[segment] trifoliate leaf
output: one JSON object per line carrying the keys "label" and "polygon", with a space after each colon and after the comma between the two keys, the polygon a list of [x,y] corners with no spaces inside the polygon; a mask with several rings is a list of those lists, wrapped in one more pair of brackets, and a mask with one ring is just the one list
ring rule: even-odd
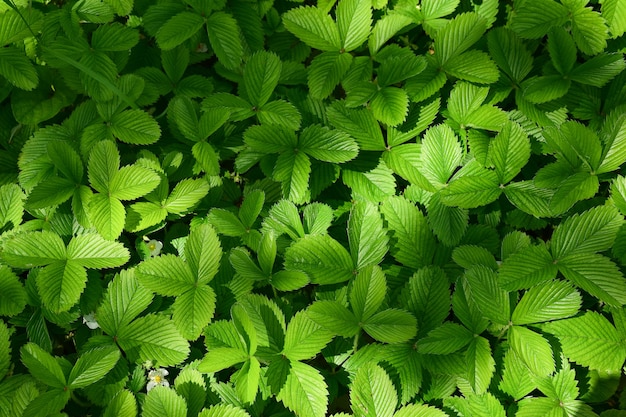
{"label": "trifoliate leaf", "polygon": [[615,306],[626,304],[626,283],[622,274],[617,265],[608,258],[599,254],[583,253],[576,253],[559,259],[557,264],[561,273],[578,287],[586,291],[607,304]]}
{"label": "trifoliate leaf", "polygon": [[92,349],[81,354],[71,371],[68,380],[69,387],[74,389],[79,388],[83,388],[92,384],[104,378],[113,368],[121,357],[119,349],[113,345],[107,345]]}
{"label": "trifoliate leaf", "polygon": [[50,387],[59,388],[63,389],[66,385],[66,378],[60,365],[54,357],[33,342],[30,342],[21,347],[20,352],[21,360],[28,369],[31,375],[44,384]]}
{"label": "trifoliate leaf", "polygon": [[338,51],[342,48],[342,43],[340,34],[336,24],[329,15],[317,7],[304,6],[287,11],[282,17],[286,29],[312,48],[324,51]]}
{"label": "trifoliate leaf", "polygon": [[380,366],[373,362],[369,362],[364,366],[360,367],[357,372],[354,380],[350,394],[350,398],[352,409],[356,417],[365,417],[374,415],[378,417],[392,417],[394,413],[397,403],[397,393],[389,376]]}
{"label": "trifoliate leaf", "polygon": [[42,266],[66,259],[66,249],[62,239],[55,233],[48,231],[43,231],[39,232],[33,232],[14,235],[5,241],[1,255],[4,262],[13,267],[22,268],[31,268],[37,266]]}
{"label": "trifoliate leaf", "polygon": [[372,112],[376,119],[389,126],[395,126],[405,121],[408,110],[408,102],[409,104],[407,93],[402,89],[395,87],[384,87],[379,90],[371,101],[370,104]]}
{"label": "trifoliate leaf", "polygon": [[334,127],[347,133],[357,141],[359,148],[365,151],[370,150],[376,150],[381,151],[385,149],[385,143],[380,126],[371,111],[367,109],[348,109],[342,101],[335,101],[327,108],[327,116],[330,122]]}
{"label": "trifoliate leaf", "polygon": [[516,325],[520,325],[544,322],[565,318],[575,315],[581,307],[582,299],[580,294],[569,282],[556,280],[543,283],[533,287],[526,291],[517,305],[512,315],[511,321]]}
{"label": "trifoliate leaf", "polygon": [[579,317],[551,322],[546,324],[543,328],[546,332],[553,334],[560,340],[564,354],[572,361],[592,369],[605,370],[617,370],[621,368],[626,357],[626,351],[614,326],[601,314],[597,312],[589,311]]}
{"label": "trifoliate leaf", "polygon": [[561,26],[568,18],[569,11],[563,5],[551,0],[541,0],[537,1],[525,1],[516,6],[515,14],[511,18],[510,25],[511,29],[521,37],[527,39],[537,39],[542,37],[548,33],[552,27]]}
{"label": "trifoliate leaf", "polygon": [[551,346],[547,340],[539,334],[525,327],[519,326],[512,326],[509,330],[508,336],[511,348],[535,376],[546,376],[552,374],[555,369],[555,363]]}
{"label": "trifoliate leaf", "polygon": [[338,3],[336,11],[338,29],[342,43],[342,48],[346,51],[352,51],[362,45],[367,39],[370,33],[372,21],[372,15],[371,0],[343,0]]}
{"label": "trifoliate leaf", "polygon": [[496,323],[504,324],[508,324],[510,319],[510,312],[509,297],[507,292],[499,287],[498,276],[494,271],[487,267],[481,265],[477,265],[466,271],[464,276],[467,283],[466,291],[480,309],[485,317]]}
{"label": "trifoliate leaf", "polygon": [[305,127],[300,135],[298,144],[299,150],[314,158],[324,162],[341,163],[346,162],[356,157],[358,153],[358,146],[354,139],[348,135],[340,131],[334,131],[318,125],[313,125]]}
{"label": "trifoliate leaf", "polygon": [[308,365],[298,361],[291,361],[289,367],[289,372],[286,378],[284,385],[276,397],[277,400],[281,402],[300,417],[323,417],[326,415],[328,406],[328,389],[324,379],[316,369]]}
{"label": "trifoliate leaf", "polygon": [[387,248],[388,238],[379,212],[377,207],[371,203],[365,202],[358,202],[353,206],[348,223],[348,237],[351,255],[356,268],[360,269],[370,265],[376,265],[380,263],[387,252]]}
{"label": "trifoliate leaf", "polygon": [[499,77],[499,72],[495,62],[491,59],[489,55],[484,52],[476,50],[470,50],[456,56],[452,56],[445,64],[442,68],[448,74],[458,79],[481,84],[491,84],[497,82]]}
{"label": "trifoliate leaf", "polygon": [[113,116],[110,122],[110,128],[113,135],[123,142],[136,145],[148,145],[157,142],[161,134],[161,130],[157,121],[149,114],[141,110],[126,110]]}
{"label": "trifoliate leaf", "polygon": [[160,416],[177,417],[183,417],[187,416],[187,404],[184,399],[173,390],[162,386],[156,386],[148,393],[143,404],[142,411],[142,415],[146,417],[156,417]]}
{"label": "trifoliate leaf", "polygon": [[415,336],[417,331],[417,321],[413,315],[406,311],[398,309],[386,309],[375,314],[366,320],[363,320],[363,330],[373,338],[384,343],[401,343],[406,342]]}
{"label": "trifoliate leaf", "polygon": [[349,69],[352,62],[352,55],[335,51],[328,51],[322,53],[314,58],[309,68],[307,76],[310,93],[313,98],[320,99],[327,98],[341,81]]}
{"label": "trifoliate leaf", "polygon": [[485,394],[495,371],[495,361],[493,358],[488,340],[483,337],[473,337],[465,354],[465,358],[467,362],[467,378],[472,388],[476,394]]}
{"label": "trifoliate leaf", "polygon": [[289,322],[285,336],[285,342],[282,353],[284,356],[293,361],[300,360],[307,360],[316,356],[331,341],[334,336],[334,332],[328,330],[314,321],[309,317],[307,312],[299,311]]}
{"label": "trifoliate leaf", "polygon": [[309,275],[313,284],[332,284],[347,281],[353,276],[354,266],[351,256],[345,248],[337,241],[327,235],[309,235],[293,243],[285,252],[285,268],[290,269],[303,271]]}
{"label": "trifoliate leaf", "polygon": [[532,69],[533,60],[532,55],[515,32],[503,27],[492,29],[488,34],[488,46],[490,55],[503,72],[515,82],[520,83],[528,74]]}
{"label": "trifoliate leaf", "polygon": [[274,53],[263,51],[258,51],[250,57],[244,68],[244,74],[243,76],[246,93],[250,102],[253,106],[260,107],[267,103],[278,82],[280,76],[282,65],[279,57]]}
{"label": "trifoliate leaf", "polygon": [[557,266],[553,263],[553,259],[544,245],[532,245],[524,248],[505,259],[502,263],[499,273],[499,283],[502,288],[509,291],[513,291],[532,287],[543,282],[552,280],[556,277],[557,271]]}
{"label": "trifoliate leaf", "polygon": [[384,218],[388,224],[388,228],[392,233],[392,247],[389,249],[396,260],[406,266],[417,269],[426,265],[430,265],[434,252],[434,238],[425,218],[418,208],[412,203],[402,197],[391,197],[383,203],[380,210]]}
{"label": "trifoliate leaf", "polygon": [[454,18],[436,33],[434,46],[435,56],[441,65],[445,65],[451,58],[460,55],[480,39],[487,29],[486,21],[482,17],[476,13],[463,13],[458,15]]}
{"label": "trifoliate leaf", "polygon": [[455,323],[447,322],[429,332],[427,337],[420,339],[417,344],[417,348],[420,353],[444,355],[456,352],[468,345],[474,339],[474,335],[464,327]]}
{"label": "trifoliate leaf", "polygon": [[337,301],[315,301],[307,310],[307,314],[310,319],[323,328],[337,335],[344,337],[353,337],[360,331],[359,320],[351,311]]}
{"label": "trifoliate leaf", "polygon": [[436,188],[440,188],[446,185],[453,173],[460,164],[462,156],[462,152],[460,144],[454,132],[448,125],[440,124],[427,130],[422,141],[421,156],[421,172]]}
{"label": "trifoliate leaf", "polygon": [[239,35],[241,31],[237,22],[230,14],[221,11],[210,13],[210,15],[206,20],[206,26],[211,47],[221,64],[228,69],[234,70],[239,67],[243,57],[243,46]]}
{"label": "trifoliate leaf", "polygon": [[149,315],[139,318],[119,329],[117,335],[119,345],[127,354],[131,354],[135,359],[143,362],[149,360],[155,361],[157,366],[174,366],[184,361],[187,357],[189,353],[189,346],[187,341],[181,336],[174,323],[165,316]]}
{"label": "trifoliate leaf", "polygon": [[173,320],[177,328],[183,337],[188,340],[196,340],[201,334],[203,329],[207,326],[214,315],[216,300],[216,295],[214,291],[210,286],[204,285],[200,285],[185,292],[177,297],[173,305]]}

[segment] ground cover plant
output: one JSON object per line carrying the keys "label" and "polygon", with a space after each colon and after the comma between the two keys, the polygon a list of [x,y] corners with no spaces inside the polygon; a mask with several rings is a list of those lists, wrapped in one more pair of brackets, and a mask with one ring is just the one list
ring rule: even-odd
{"label": "ground cover plant", "polygon": [[93,0],[47,1],[4,0],[0,10],[0,416],[340,417],[545,416],[625,416],[626,302],[626,181],[622,167],[626,159],[626,7],[624,1],[548,0],[323,0],[307,2],[276,0]]}

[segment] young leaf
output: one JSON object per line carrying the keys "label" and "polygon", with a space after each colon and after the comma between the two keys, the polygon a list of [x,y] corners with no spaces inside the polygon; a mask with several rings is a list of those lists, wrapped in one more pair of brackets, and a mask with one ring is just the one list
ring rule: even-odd
{"label": "young leaf", "polygon": [[324,379],[316,369],[306,364],[296,361],[291,361],[289,367],[289,372],[286,378],[284,385],[276,397],[277,400],[281,402],[300,417],[323,417],[326,415],[328,406],[328,389]]}
{"label": "young leaf", "polygon": [[513,312],[511,320],[515,325],[520,325],[544,322],[565,318],[575,315],[581,307],[582,301],[580,294],[572,285],[565,281],[549,281],[533,287],[526,291]]}
{"label": "young leaf", "polygon": [[619,1],[613,0],[605,0],[602,4],[601,12],[609,27],[613,39],[619,37],[626,31],[626,24],[625,5]]}
{"label": "young leaf", "polygon": [[206,20],[206,24],[209,40],[212,48],[220,63],[228,69],[234,70],[239,67],[243,57],[243,46],[239,35],[241,31],[236,20],[230,14],[219,11],[211,14]]}
{"label": "young leaf", "polygon": [[162,386],[158,386],[154,388],[146,395],[142,410],[142,415],[146,417],[157,417],[165,415],[169,417],[187,417],[187,405],[184,399],[173,390]]}
{"label": "young leaf", "polygon": [[349,245],[353,261],[357,269],[361,269],[367,266],[380,264],[387,252],[388,239],[378,208],[373,204],[366,202],[358,202],[353,205],[348,222],[348,235]]}
{"label": "young leaf", "polygon": [[534,375],[541,377],[551,375],[555,369],[555,363],[551,346],[547,340],[539,334],[525,327],[519,326],[512,326],[509,330],[508,336],[511,348]]}
{"label": "young leaf", "polygon": [[374,415],[378,417],[393,417],[397,403],[397,393],[389,376],[380,366],[369,361],[365,366],[360,367],[357,372],[354,380],[350,394],[350,398],[352,409],[357,417],[364,417]]}
{"label": "young leaf", "polygon": [[285,252],[285,268],[288,269],[303,271],[309,275],[312,283],[317,284],[333,284],[347,281],[353,276],[354,266],[351,256],[341,244],[327,235],[309,235],[293,243]]}
{"label": "young leaf", "polygon": [[259,51],[251,56],[245,66],[243,79],[246,93],[251,104],[259,108],[266,104],[279,81],[282,65],[279,57],[275,54],[271,52]]}
{"label": "young leaf", "polygon": [[300,311],[290,320],[285,336],[285,343],[282,352],[284,356],[293,361],[311,359],[321,352],[324,347],[332,340],[334,333],[326,329],[309,318],[308,313]]}
{"label": "young leaf", "polygon": [[69,387],[73,389],[86,387],[104,378],[113,368],[121,357],[119,349],[113,345],[109,345],[89,350],[81,355],[72,369],[68,378]]}
{"label": "young leaf", "polygon": [[322,10],[316,7],[304,6],[287,11],[282,17],[285,28],[309,46],[322,51],[339,51],[342,46],[341,37],[337,26],[330,16]]}
{"label": "young leaf", "polygon": [[564,354],[572,361],[592,369],[616,370],[621,368],[626,357],[626,351],[615,328],[604,316],[597,312],[589,311],[579,317],[551,322],[546,324],[543,328],[546,332],[553,334],[560,340]]}

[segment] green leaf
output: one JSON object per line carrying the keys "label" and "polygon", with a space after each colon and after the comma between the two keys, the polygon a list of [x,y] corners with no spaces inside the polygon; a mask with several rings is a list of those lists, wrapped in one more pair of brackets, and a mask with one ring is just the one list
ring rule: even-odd
{"label": "green leaf", "polygon": [[176,126],[187,140],[197,141],[201,139],[199,133],[199,123],[196,108],[197,107],[189,97],[185,96],[175,96],[170,102],[167,110],[169,118],[170,116],[174,121]]}
{"label": "green leaf", "polygon": [[552,0],[534,0],[520,2],[516,7],[515,14],[511,16],[510,28],[514,31],[521,37],[527,39],[537,39],[542,37],[548,33],[552,27],[563,25],[568,18],[569,12],[566,7]]}
{"label": "green leaf", "polygon": [[412,23],[412,19],[409,17],[391,10],[376,21],[368,42],[370,55],[375,56],[378,50],[390,39],[408,25]]}
{"label": "green leaf", "polygon": [[481,265],[477,265],[466,271],[464,276],[467,284],[466,290],[469,296],[476,304],[480,309],[485,317],[493,322],[505,325],[509,323],[510,317],[510,312],[509,297],[507,292],[499,287],[498,276],[494,271],[487,267]]}
{"label": "green leaf", "polygon": [[383,203],[380,210],[384,218],[388,224],[388,228],[392,233],[392,247],[389,249],[396,260],[406,266],[417,269],[423,266],[431,264],[435,246],[433,236],[428,226],[426,219],[417,207],[403,197],[392,197]]}
{"label": "green leaf", "polygon": [[309,275],[312,283],[317,284],[333,284],[343,282],[349,280],[353,275],[354,265],[351,257],[347,250],[337,241],[327,235],[309,235],[293,243],[285,252],[285,268],[290,269],[303,271]]}
{"label": "green leaf", "polygon": [[102,193],[108,192],[109,186],[113,178],[118,171],[120,163],[120,155],[114,142],[106,140],[97,143],[93,148],[90,153],[88,169],[89,182],[93,188]]}
{"label": "green leaf", "polygon": [[[15,316],[21,312],[25,308],[27,300],[27,293],[17,275],[13,273],[9,267],[5,265],[0,265],[0,315],[5,316]],[[0,365],[0,371],[2,368]],[[2,375],[1,370],[0,375]]]}
{"label": "green leaf", "polygon": [[154,315],[148,315],[139,318],[119,329],[117,335],[117,341],[119,345],[127,354],[131,354],[137,360],[141,362],[149,360],[155,361],[157,365],[165,367],[177,365],[185,360],[189,354],[189,343],[181,336],[174,323],[166,317]]}
{"label": "green leaf", "polygon": [[444,205],[455,206],[468,209],[486,205],[496,200],[503,190],[499,186],[499,181],[495,172],[488,170],[484,170],[473,175],[462,176],[451,181],[448,186],[440,191],[441,200]]}
{"label": "green leaf", "polygon": [[[248,118],[254,116],[254,112],[251,105],[247,101],[240,97],[229,93],[218,93],[208,96],[202,103],[201,108],[207,115],[216,112],[220,120],[227,114],[229,114],[229,119],[233,121],[240,121]],[[219,123],[218,127],[222,125]]]}
{"label": "green leaf", "polygon": [[99,234],[84,234],[73,238],[68,245],[67,250],[67,258],[87,268],[101,269],[122,266],[129,260],[130,255],[127,249],[121,243],[104,240]]}
{"label": "green leaf", "polygon": [[487,28],[486,22],[481,16],[476,13],[463,13],[458,15],[454,18],[436,33],[434,46],[435,56],[441,65],[445,65],[451,58],[458,56],[468,49],[482,37]]}
{"label": "green leaf", "polygon": [[502,380],[499,387],[502,391],[512,396],[514,399],[519,400],[537,388],[536,377],[528,371],[527,367],[514,350],[509,348],[506,352],[503,359],[504,369],[502,373]]}
{"label": "green leaf", "polygon": [[503,27],[498,27],[489,31],[488,36],[488,45],[490,56],[507,76],[516,83],[520,83],[529,73],[532,69],[533,59],[532,55],[527,49],[525,45],[515,32]]}
{"label": "green leaf", "polygon": [[119,23],[114,23],[107,25],[101,25],[92,33],[91,44],[94,49],[102,51],[126,51],[132,49],[139,41],[139,34],[137,30],[130,28]]}
{"label": "green leaf", "polygon": [[243,78],[246,93],[250,102],[253,106],[260,107],[267,103],[279,81],[282,65],[279,57],[272,52],[258,51],[251,56],[245,66]]}
{"label": "green leaf", "polygon": [[504,126],[500,133],[490,142],[488,157],[494,165],[501,184],[506,184],[514,178],[528,162],[530,158],[530,142],[525,132],[519,124],[512,122],[508,122]]}
{"label": "green leaf", "polygon": [[544,103],[563,97],[568,91],[572,82],[560,75],[548,75],[546,76],[539,76],[531,77],[522,83],[522,89],[524,98],[531,103],[537,104]]}
{"label": "green leaf", "polygon": [[336,11],[338,29],[342,42],[342,48],[348,52],[356,49],[366,41],[370,33],[372,21],[372,15],[371,0],[341,0],[338,5]]}
{"label": "green leaf", "polygon": [[539,334],[525,327],[519,326],[512,326],[509,330],[508,337],[511,348],[534,375],[539,377],[551,375],[555,369],[555,363],[551,346],[547,340]]}
{"label": "green leaf", "polygon": [[491,84],[497,82],[499,77],[499,72],[495,62],[491,59],[489,55],[484,52],[476,50],[470,50],[459,55],[450,57],[442,68],[448,74],[459,79],[476,83],[485,84]]}
{"label": "green leaf", "polygon": [[277,272],[272,275],[269,281],[271,285],[275,288],[280,291],[294,291],[304,287],[310,283],[309,276],[305,273],[300,271],[290,270],[282,270]]}
{"label": "green leaf", "polygon": [[3,260],[10,266],[20,268],[29,268],[51,264],[66,259],[66,249],[62,239],[55,233],[46,231],[17,234],[5,240],[1,254]]}
{"label": "green leaf", "polygon": [[161,134],[161,130],[157,121],[149,114],[141,110],[126,110],[113,116],[110,122],[110,128],[113,135],[123,142],[136,145],[148,145],[157,142]]}
{"label": "green leaf", "polygon": [[608,24],[612,37],[613,38],[619,38],[626,30],[626,5],[617,0],[605,0],[602,4],[601,9],[602,15]]}
{"label": "green leaf", "polygon": [[159,29],[155,36],[157,42],[161,50],[171,50],[185,41],[197,33],[204,24],[204,18],[198,14],[190,11],[183,11],[169,18]]}
{"label": "green leaf", "polygon": [[8,370],[11,365],[11,355],[10,334],[8,329],[4,321],[0,321],[0,377],[4,379]]}
{"label": "green leaf", "polygon": [[553,65],[561,75],[569,75],[576,62],[577,53],[576,46],[570,34],[563,28],[558,27],[551,30],[548,36],[548,48],[551,60]]}
{"label": "green leaf", "polygon": [[86,270],[81,266],[79,262],[68,260],[66,261],[57,261],[49,265],[42,269],[37,277],[37,286],[44,305],[54,312],[63,312],[68,310],[79,301],[80,296],[86,286],[87,276]]}
{"label": "green leaf", "polygon": [[572,80],[585,85],[589,85],[597,87],[602,87],[624,70],[626,64],[621,53],[602,53],[577,66],[570,72],[569,76]]}
{"label": "green leaf", "polygon": [[334,336],[334,332],[327,330],[322,326],[318,324],[310,318],[307,312],[299,311],[290,321],[285,336],[285,343],[281,354],[293,361],[302,360],[308,360],[318,355],[327,344],[331,341]]}
{"label": "green leaf", "polygon": [[556,227],[551,239],[551,250],[556,261],[566,256],[584,253],[592,253],[605,251],[612,247],[618,231],[624,222],[623,217],[615,207],[607,206],[598,206],[579,214],[575,214],[569,217]]}
{"label": "green leaf", "polygon": [[482,104],[486,99],[489,92],[489,87],[479,87],[464,81],[459,81],[455,85],[451,92],[448,101],[448,110],[450,117],[461,126],[478,128],[482,129],[499,131],[501,127],[508,119],[505,113],[497,107]]}
{"label": "green leaf", "polygon": [[206,19],[206,23],[209,40],[212,48],[220,63],[228,69],[234,69],[239,67],[243,57],[243,46],[239,36],[240,29],[235,19],[231,15],[224,12],[219,11],[213,13]]}
{"label": "green leaf", "polygon": [[162,386],[158,386],[154,388],[146,395],[142,410],[142,416],[149,417],[187,417],[187,405],[184,399],[173,390]]}
{"label": "green leaf", "polygon": [[384,161],[380,161],[377,167],[367,172],[353,171],[344,168],[342,171],[342,178],[344,183],[351,188],[352,192],[356,197],[355,199],[362,199],[367,200],[373,203],[378,203],[386,198],[395,194],[396,188],[396,182],[392,172],[385,164]]}
{"label": "green leaf", "polygon": [[313,98],[320,99],[327,98],[344,77],[348,71],[352,62],[352,56],[348,53],[343,53],[336,51],[328,51],[320,54],[314,58],[308,70],[307,76],[310,93]]}
{"label": "green leaf", "polygon": [[452,247],[456,246],[462,239],[467,229],[469,221],[469,213],[467,209],[456,207],[450,207],[441,203],[440,194],[435,192],[431,197],[427,205],[428,216],[427,216],[429,224],[433,232],[442,243],[447,246]]}
{"label": "green leaf", "polygon": [[380,126],[371,111],[367,109],[350,109],[345,106],[344,102],[340,101],[334,101],[327,109],[327,117],[331,124],[336,128],[343,131],[353,137],[357,142],[361,150],[376,150],[380,151],[385,150],[386,145],[382,134]]}
{"label": "green leaf", "polygon": [[60,364],[52,355],[42,349],[35,343],[30,342],[21,347],[20,352],[21,360],[28,369],[31,375],[44,384],[51,387],[63,389],[66,385],[66,379]]}
{"label": "green leaf", "polygon": [[156,188],[161,181],[160,176],[153,170],[136,165],[129,165],[121,168],[113,177],[109,185],[109,195],[120,200],[133,200],[145,195]]}
{"label": "green leaf", "polygon": [[277,202],[270,210],[269,215],[264,222],[264,227],[267,226],[275,231],[279,234],[287,233],[294,240],[301,237],[304,237],[305,233],[298,209],[296,207],[292,202],[283,199]]}
{"label": "green leaf", "polygon": [[370,103],[373,115],[381,122],[390,126],[395,126],[405,121],[408,111],[408,106],[409,102],[407,93],[403,89],[395,87],[382,87],[376,94]]}
{"label": "green leaf", "polygon": [[597,192],[599,188],[599,181],[598,177],[587,172],[579,172],[570,176],[560,183],[550,202],[550,208],[553,214],[556,215],[563,213],[570,209],[576,202],[586,199],[592,198]]}
{"label": "green leaf", "polygon": [[284,100],[275,100],[263,105],[257,112],[258,120],[263,124],[269,124],[281,126],[291,130],[298,130],[300,127],[302,116],[296,107],[291,103]]}
{"label": "green leaf", "polygon": [[30,91],[37,87],[39,80],[38,74],[31,60],[20,50],[12,46],[0,48],[0,75],[7,79],[10,83],[23,90]]}
{"label": "green leaf", "polygon": [[406,311],[397,309],[386,309],[375,314],[366,320],[363,320],[363,330],[369,334],[373,338],[384,343],[401,343],[406,342],[414,337],[417,331],[417,321],[413,315]]}
{"label": "green leaf", "polygon": [[380,366],[369,361],[367,364],[359,368],[352,384],[352,388],[350,394],[350,401],[355,417],[365,417],[369,416],[386,417],[392,417],[398,402],[397,393],[389,376]]}
{"label": "green leaf", "polygon": [[578,287],[606,303],[615,306],[626,304],[626,283],[622,274],[617,265],[608,258],[599,254],[577,253],[559,259],[558,264],[559,270],[565,277],[571,281]]}
{"label": "green leaf", "polygon": [[620,370],[626,357],[626,352],[622,340],[614,326],[600,313],[588,310],[583,316],[548,323],[542,328],[547,332],[553,334],[559,339],[564,354],[572,361],[592,369],[605,370]]}
{"label": "green leaf", "polygon": [[9,225],[14,228],[21,224],[24,210],[24,194],[19,186],[15,184],[7,184],[0,186],[0,227],[4,230],[5,226]]}
{"label": "green leaf", "polygon": [[326,415],[328,406],[328,389],[324,379],[316,369],[306,364],[296,361],[291,361],[289,371],[284,385],[276,397],[277,400],[281,402],[300,417],[323,417]]}
{"label": "green leaf", "polygon": [[492,356],[490,345],[488,340],[483,337],[474,337],[471,341],[465,354],[465,358],[468,364],[467,373],[467,377],[470,385],[476,394],[485,394],[489,386],[495,370],[495,361]]}
{"label": "green leaf", "polygon": [[265,193],[261,190],[252,190],[246,195],[244,200],[240,207],[239,216],[243,225],[247,228],[252,228],[263,207],[265,200]]}
{"label": "green leaf", "polygon": [[90,220],[100,235],[107,240],[114,240],[118,238],[122,231],[124,226],[126,216],[124,206],[117,198],[111,197],[105,194],[96,194],[91,197],[88,211]]}
{"label": "green leaf", "polygon": [[573,37],[579,50],[585,54],[590,55],[594,55],[603,51],[607,47],[608,30],[604,18],[597,12],[588,7],[580,8],[572,14],[571,19],[572,24],[571,31]]}
{"label": "green leaf", "polygon": [[460,144],[452,129],[447,125],[441,124],[430,128],[426,132],[422,141],[421,158],[421,172],[430,182],[434,187],[439,188],[445,186],[457,167],[461,164],[462,152]]}
{"label": "green leaf", "polygon": [[517,305],[512,315],[511,321],[516,325],[520,325],[545,322],[569,317],[577,314],[582,304],[582,299],[580,294],[569,282],[556,280],[543,283],[533,287],[526,291]]}
{"label": "green leaf", "polygon": [[325,329],[343,337],[354,337],[360,330],[359,321],[355,315],[343,305],[336,301],[325,301],[317,301],[311,304],[307,310],[308,317],[317,324]]}
{"label": "green leaf", "polygon": [[409,181],[411,184],[416,185],[425,190],[433,193],[437,190],[422,173],[421,148],[421,144],[411,143],[396,146],[384,153],[382,157],[384,161],[396,174]]}
{"label": "green leaf", "polygon": [[215,313],[216,295],[214,291],[211,287],[204,285],[200,285],[183,293],[177,297],[173,305],[173,320],[178,330],[185,339],[190,340],[196,340],[201,334],[203,329],[209,324]]}
{"label": "green leaf", "polygon": [[501,287],[508,291],[513,291],[532,287],[543,282],[549,281],[555,278],[558,270],[557,265],[554,264],[552,257],[544,245],[532,245],[524,248],[508,257],[502,262],[499,273],[499,282]]}
{"label": "green leaf", "polygon": [[623,164],[626,159],[626,119],[621,112],[615,111],[610,113],[603,126],[601,138],[604,145],[603,159],[600,168],[597,170],[601,173],[608,172],[618,169]]}
{"label": "green leaf", "polygon": [[237,348],[227,347],[216,347],[218,348],[209,349],[207,353],[199,364],[198,367],[198,371],[205,373],[219,372],[224,369],[229,368],[235,365],[246,361],[250,357],[248,353]]}
{"label": "green leaf", "polygon": [[183,260],[171,254],[166,254],[151,259],[145,260],[137,266],[135,273],[138,280],[143,286],[162,295],[169,296],[177,296],[189,289],[195,288],[197,282],[194,274]]}
{"label": "green leaf", "polygon": [[244,404],[251,404],[254,400],[259,389],[260,365],[259,360],[252,356],[247,360],[238,372],[235,382],[235,386],[238,396]]}
{"label": "green leaf", "polygon": [[59,388],[53,388],[39,395],[26,406],[23,413],[23,417],[39,417],[57,414],[60,413],[70,399],[71,391]]}
{"label": "green leaf", "polygon": [[119,349],[113,345],[98,347],[82,353],[72,369],[68,378],[69,387],[73,389],[86,387],[104,378],[113,368],[121,357]]}
{"label": "green leaf", "polygon": [[139,202],[128,206],[128,211],[125,222],[125,230],[133,232],[140,230],[143,230],[160,223],[165,219],[168,213],[166,209],[162,208],[160,204],[149,202]]}
{"label": "green leaf", "polygon": [[43,13],[37,9],[31,7],[23,8],[16,8],[6,9],[6,6],[0,16],[0,45],[5,46],[33,36],[32,32],[37,33],[42,29],[43,23]]}
{"label": "green leaf", "polygon": [[292,151],[297,145],[298,141],[294,132],[281,126],[255,125],[246,130],[244,134],[244,140],[249,146],[264,153],[275,153]]}
{"label": "green leaf", "polygon": [[244,409],[236,407],[232,405],[228,404],[220,404],[218,405],[213,405],[209,408],[202,411],[197,417],[251,417]]}
{"label": "green leaf", "polygon": [[498,264],[495,258],[491,252],[482,246],[468,245],[462,245],[455,248],[452,253],[452,260],[457,264],[465,269],[470,269],[475,266],[479,265],[492,270],[498,270]]}
{"label": "green leaf", "polygon": [[73,195],[76,188],[76,184],[69,180],[58,177],[53,177],[38,184],[30,193],[26,202],[26,207],[29,209],[35,209],[58,205],[68,200]]}
{"label": "green leaf", "polygon": [[96,312],[96,316],[99,324],[103,331],[111,335],[117,334],[119,329],[126,326],[145,309],[146,309],[153,299],[153,293],[148,290],[140,284],[132,272],[123,271],[110,282],[99,307]]}
{"label": "green leaf", "polygon": [[309,178],[311,173],[311,164],[310,160],[305,153],[293,151],[280,154],[274,167],[273,178],[277,181],[281,182],[283,197],[288,199],[297,204],[302,204],[310,200]]}
{"label": "green leaf", "polygon": [[181,215],[187,212],[197,205],[196,204],[206,196],[209,191],[210,187],[208,183],[205,179],[201,178],[197,179],[187,178],[178,182],[162,206],[170,213]]}
{"label": "green leaf", "polygon": [[504,192],[508,199],[513,204],[519,209],[537,218],[553,216],[549,205],[554,194],[553,190],[546,189],[537,187],[534,181],[520,181],[510,183],[505,187]]}
{"label": "green leaf", "polygon": [[384,273],[380,267],[376,265],[361,269],[356,277],[353,281],[350,293],[350,304],[355,315],[359,322],[367,322],[369,318],[377,312],[383,303],[387,290],[387,285]]}
{"label": "green leaf", "polygon": [[367,266],[380,264],[387,252],[388,239],[378,208],[373,204],[365,201],[356,203],[353,205],[348,222],[348,237],[350,250],[354,264],[359,270]]}
{"label": "green leaf", "polygon": [[126,390],[122,390],[113,397],[111,401],[107,405],[106,409],[104,412],[103,417],[137,417],[137,406],[136,399],[130,391]]}
{"label": "green leaf", "polygon": [[50,158],[57,169],[63,173],[67,178],[77,184],[82,183],[83,173],[83,165],[79,155],[72,146],[65,142],[58,141],[48,142],[47,149],[47,153]]}
{"label": "green leaf", "polygon": [[445,355],[456,352],[468,345],[474,338],[474,334],[461,325],[455,323],[447,322],[442,325],[429,332],[427,337],[420,339],[417,344],[417,348],[420,353],[429,354]]}
{"label": "green leaf", "polygon": [[207,224],[202,224],[192,229],[185,245],[185,258],[191,270],[196,277],[197,284],[205,284],[211,281],[217,273],[222,255],[222,251],[219,239],[211,226]]}
{"label": "green leaf", "polygon": [[321,161],[335,163],[342,163],[354,159],[358,153],[358,146],[354,139],[348,135],[340,131],[334,131],[318,125],[307,126],[301,133],[298,144],[299,150],[316,159]]}
{"label": "green leaf", "polygon": [[312,48],[324,51],[339,51],[342,46],[341,37],[337,26],[330,16],[322,10],[316,7],[302,6],[290,10],[282,15],[283,22],[286,29]]}
{"label": "green leaf", "polygon": [[394,415],[394,417],[448,417],[448,415],[442,411],[432,406],[424,404],[409,404],[399,409]]}

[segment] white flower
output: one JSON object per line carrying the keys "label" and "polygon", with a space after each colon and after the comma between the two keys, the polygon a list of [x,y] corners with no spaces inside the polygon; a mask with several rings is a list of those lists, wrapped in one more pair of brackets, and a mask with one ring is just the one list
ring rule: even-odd
{"label": "white flower", "polygon": [[99,328],[99,325],[95,318],[95,314],[96,313],[92,312],[82,317],[84,318],[82,319],[83,323],[90,329],[95,329]]}
{"label": "white flower", "polygon": [[157,240],[153,239],[147,241],[146,244],[150,253],[150,257],[155,257],[159,255],[161,250],[163,247],[163,243]]}
{"label": "white flower", "polygon": [[150,371],[148,374],[149,383],[148,381],[146,388],[148,392],[157,386],[169,387],[169,382],[164,378],[170,373],[166,369],[162,368],[158,368]]}

